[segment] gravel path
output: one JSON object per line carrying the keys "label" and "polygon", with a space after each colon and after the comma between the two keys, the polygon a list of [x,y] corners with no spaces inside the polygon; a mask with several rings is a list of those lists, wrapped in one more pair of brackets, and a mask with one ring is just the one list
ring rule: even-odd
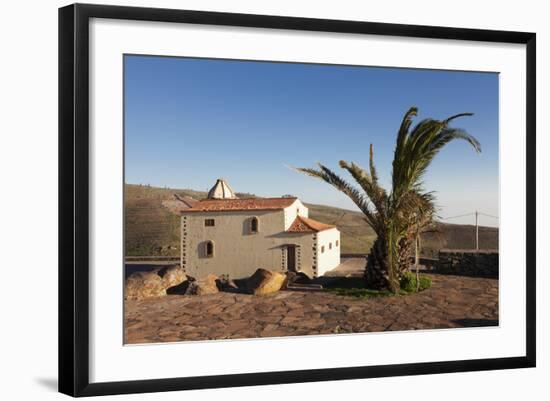
{"label": "gravel path", "polygon": [[162,298],[125,302],[125,342],[129,344],[193,340],[287,336],[338,333],[465,327],[491,326],[498,325],[498,280],[433,274],[429,276],[433,279],[433,287],[421,293],[407,296],[361,299],[322,292],[285,291],[265,296],[225,293],[201,296],[170,295]]}

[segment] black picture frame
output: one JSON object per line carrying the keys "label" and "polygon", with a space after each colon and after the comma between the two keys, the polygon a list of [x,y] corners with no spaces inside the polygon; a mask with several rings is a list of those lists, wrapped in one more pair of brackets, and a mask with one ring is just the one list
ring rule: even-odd
{"label": "black picture frame", "polygon": [[[535,308],[536,254],[535,146],[536,142],[536,34],[532,33],[410,25],[211,12],[98,5],[74,4],[59,9],[59,391],[72,396],[88,396],[259,385],[396,376],[535,367],[536,361],[536,312]],[[88,130],[89,92],[88,68],[89,54],[89,20],[94,17],[99,18],[280,29],[476,41],[526,44],[526,134],[527,163],[526,168],[526,254],[526,355],[519,357],[452,361],[273,372],[94,383],[89,382],[89,258],[89,134]]]}

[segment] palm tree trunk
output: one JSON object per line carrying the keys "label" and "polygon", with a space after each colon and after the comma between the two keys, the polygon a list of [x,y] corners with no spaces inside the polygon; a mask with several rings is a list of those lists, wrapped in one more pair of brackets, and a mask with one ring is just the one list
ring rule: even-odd
{"label": "palm tree trunk", "polygon": [[416,280],[416,291],[418,292],[420,287],[419,272],[419,262],[420,242],[420,237],[417,233],[417,235],[415,239],[415,260]]}
{"label": "palm tree trunk", "polygon": [[400,274],[399,270],[400,250],[400,241],[397,236],[393,225],[393,221],[390,220],[387,229],[387,265],[388,287],[391,292],[395,294],[399,293],[400,285]]}
{"label": "palm tree trunk", "polygon": [[372,246],[367,259],[367,264],[365,272],[366,285],[372,288],[381,289],[389,287],[388,272],[388,261],[387,252],[388,248],[385,236],[379,235]]}
{"label": "palm tree trunk", "polygon": [[398,276],[401,277],[404,272],[410,271],[411,266],[411,262],[413,251],[413,241],[409,238],[402,238],[399,242],[398,251],[398,255],[397,268]]}
{"label": "palm tree trunk", "polygon": [[367,259],[367,264],[365,272],[365,279],[368,287],[378,289],[388,289],[396,294],[400,290],[399,279],[401,275],[397,269],[397,261],[392,261],[390,257],[388,243],[385,235],[379,235],[378,236],[371,248],[370,252]]}

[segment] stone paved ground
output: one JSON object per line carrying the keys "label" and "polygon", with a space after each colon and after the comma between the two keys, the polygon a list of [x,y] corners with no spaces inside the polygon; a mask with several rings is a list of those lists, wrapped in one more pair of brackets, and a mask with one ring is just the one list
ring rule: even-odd
{"label": "stone paved ground", "polygon": [[422,293],[407,296],[361,299],[322,292],[283,291],[265,296],[225,293],[201,296],[170,295],[162,298],[125,302],[125,343],[171,342],[190,340],[288,336],[352,332],[376,332],[381,331],[486,326],[498,325],[498,280],[432,274],[433,286]]}

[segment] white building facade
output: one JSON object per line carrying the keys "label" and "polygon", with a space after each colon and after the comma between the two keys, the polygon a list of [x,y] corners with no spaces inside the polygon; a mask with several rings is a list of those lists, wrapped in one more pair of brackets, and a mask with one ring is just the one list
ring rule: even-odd
{"label": "white building facade", "polygon": [[308,218],[308,210],[299,199],[291,197],[238,199],[224,180],[220,179],[209,193],[209,198],[199,201],[189,208],[181,211],[181,265],[190,277],[201,278],[211,273],[233,279],[245,278],[251,275],[259,268],[283,272],[290,271],[302,272],[311,277],[320,276],[340,265],[340,231],[334,226],[325,224]]}

